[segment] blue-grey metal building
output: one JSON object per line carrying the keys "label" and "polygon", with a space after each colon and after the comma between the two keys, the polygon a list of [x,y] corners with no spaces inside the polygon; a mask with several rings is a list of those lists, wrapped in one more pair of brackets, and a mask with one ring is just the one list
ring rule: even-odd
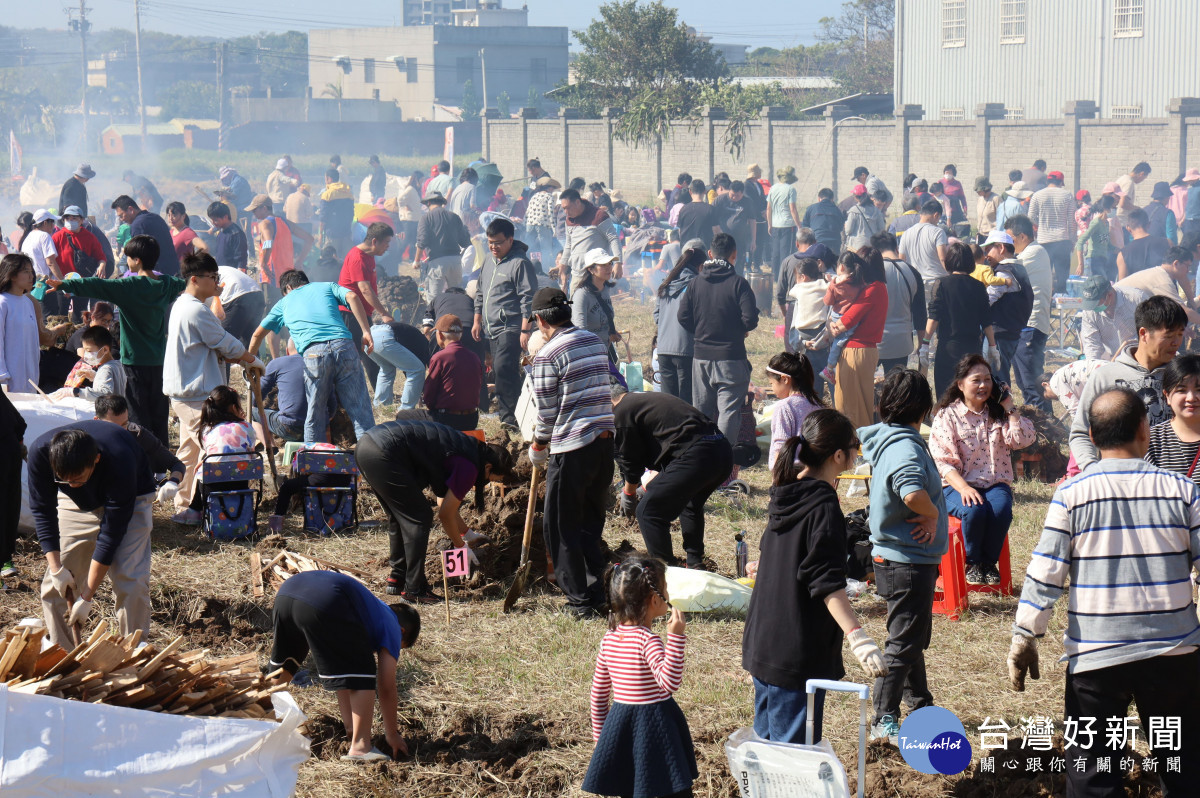
{"label": "blue-grey metal building", "polygon": [[895,104],[923,105],[926,119],[952,121],[971,119],[978,104],[1002,103],[1011,119],[1056,119],[1068,101],[1088,100],[1096,103],[1101,117],[1119,119],[1162,117],[1171,98],[1200,96],[1200,0],[896,0]]}

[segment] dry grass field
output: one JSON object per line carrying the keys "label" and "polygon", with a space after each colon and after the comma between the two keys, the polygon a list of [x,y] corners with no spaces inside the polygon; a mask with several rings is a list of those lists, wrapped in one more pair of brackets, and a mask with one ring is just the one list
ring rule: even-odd
{"label": "dry grass field", "polygon": [[[413,755],[404,761],[361,766],[338,761],[347,746],[332,695],[315,686],[292,691],[307,716],[313,757],[301,767],[297,795],[325,798],[479,796],[576,796],[592,751],[587,700],[594,654],[605,626],[599,621],[575,622],[557,613],[561,598],[539,577],[512,615],[500,611],[520,530],[482,528],[502,551],[484,557],[485,570],[466,586],[451,587],[451,622],[440,605],[424,608],[421,641],[400,660],[401,727]],[[369,572],[381,596],[386,569],[386,528],[380,525],[327,539],[303,533],[298,516],[290,517],[282,535],[244,543],[212,544],[190,529],[174,525],[159,511],[154,535],[153,596],[155,611],[151,640],[162,644],[176,635],[221,654],[255,651],[265,663],[269,653],[271,598],[253,599],[246,555],[254,548],[272,556],[281,546]],[[1004,664],[1016,598],[983,598],[957,623],[935,615],[932,646],[926,656],[935,700],[961,717],[973,746],[978,744],[977,726],[989,715],[1017,727],[1022,716],[1062,717],[1064,668],[1057,664],[1065,612],[1061,606],[1042,646],[1042,678],[1021,695],[1008,690]],[[677,697],[695,738],[701,770],[695,793],[706,798],[733,798],[737,790],[725,764],[723,742],[731,732],[752,722],[753,687],[740,665],[742,622],[739,618],[690,616],[685,678]],[[968,772],[955,777],[925,776],[910,769],[891,748],[871,746],[867,777],[868,796],[1061,796],[1062,777],[1026,777],[1022,768],[1004,775]],[[757,538],[765,524],[767,472],[761,465],[743,473],[754,493],[740,506],[715,497],[709,506],[707,546],[721,573],[733,573],[734,533],[748,530],[752,557],[757,556]],[[1023,480],[1016,485],[1016,512],[1011,534],[1012,565],[1017,583],[1038,537],[1052,487]],[[17,562],[22,574],[0,601],[0,627],[39,613],[36,588],[45,567],[33,541],[21,541]],[[827,704],[825,730],[853,777],[858,712],[855,700],[833,698]],[[648,362],[653,327],[649,307],[630,302],[618,304],[618,322],[632,331],[634,356]],[[766,319],[749,340],[756,381],[779,342],[773,336],[776,319]],[[871,636],[883,644],[886,606],[871,591],[853,602]],[[613,550],[642,546],[636,527],[611,516],[604,538]],[[382,515],[369,491],[362,499],[363,517],[378,520]],[[111,613],[111,593],[104,587],[97,602],[100,613]],[[862,671],[847,650],[847,679],[861,679]],[[440,593],[441,575],[432,558],[428,573]],[[1158,794],[1131,781],[1129,795]],[[857,498],[843,500],[846,512],[865,504]]]}

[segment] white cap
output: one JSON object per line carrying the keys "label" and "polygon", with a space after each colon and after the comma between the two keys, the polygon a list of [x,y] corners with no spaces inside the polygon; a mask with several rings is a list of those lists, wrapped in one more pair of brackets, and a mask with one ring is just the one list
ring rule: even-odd
{"label": "white cap", "polygon": [[287,166],[287,160],[282,158],[276,162],[275,168],[278,170],[284,170]]}
{"label": "white cap", "polygon": [[613,263],[619,259],[606,249],[597,247],[590,250],[585,254],[584,261],[585,267],[604,264]]}
{"label": "white cap", "polygon": [[985,248],[993,244],[999,243],[1002,244],[1013,245],[1014,241],[1010,234],[1002,230],[992,230],[989,234],[983,245]]}
{"label": "white cap", "polygon": [[33,223],[37,225],[41,224],[48,220],[58,221],[61,217],[58,216],[46,209],[40,209],[33,215]]}

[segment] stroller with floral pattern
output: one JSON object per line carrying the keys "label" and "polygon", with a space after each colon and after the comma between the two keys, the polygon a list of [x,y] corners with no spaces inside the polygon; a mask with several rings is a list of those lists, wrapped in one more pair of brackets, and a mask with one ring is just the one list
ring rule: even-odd
{"label": "stroller with floral pattern", "polygon": [[306,531],[313,531],[325,536],[344,529],[357,526],[358,469],[353,451],[318,443],[296,453],[291,470],[296,477],[304,480],[304,527]]}
{"label": "stroller with floral pattern", "polygon": [[264,460],[259,452],[233,452],[205,455],[200,466],[200,488],[202,500],[202,530],[210,539],[227,541],[244,539],[257,533],[257,511],[262,498],[262,483],[264,475]]}

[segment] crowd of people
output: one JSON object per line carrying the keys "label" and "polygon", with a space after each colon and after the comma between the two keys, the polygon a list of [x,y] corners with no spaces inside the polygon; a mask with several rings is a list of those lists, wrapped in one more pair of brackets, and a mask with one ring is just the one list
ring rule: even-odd
{"label": "crowd of people", "polygon": [[[998,564],[1014,512],[1012,453],[1034,442],[1033,424],[1016,403],[1048,413],[1057,397],[1072,415],[1070,480],[1058,489],[1022,593],[1009,661],[1014,687],[1037,665],[1037,644],[1067,579],[1090,587],[1069,593],[1067,715],[1123,712],[1133,697],[1144,714],[1167,700],[1156,682],[1170,679],[1172,707],[1200,711],[1200,630],[1190,592],[1180,589],[1200,552],[1200,356],[1178,353],[1200,316],[1194,269],[1200,250],[1200,170],[1137,195],[1152,169],[1141,162],[1090,198],[1041,161],[1011,172],[1004,192],[978,177],[974,218],[953,163],[934,182],[908,175],[899,199],[867,167],[856,167],[846,199],[823,187],[806,207],[789,165],[770,184],[752,164],[743,180],[681,176],[650,208],[631,205],[601,183],[558,182],[533,158],[520,191],[484,190],[479,161],[454,176],[448,162],[397,178],[374,156],[356,194],[339,156],[332,157],[317,198],[285,155],[257,193],[234,167],[219,170],[220,191],[199,220],[132,171],[105,230],[87,188],[96,171],[81,163],[63,187],[59,207],[22,213],[0,259],[0,383],[15,393],[46,387],[94,402],[96,419],[67,425],[29,442],[8,399],[0,407],[0,481],[7,486],[0,555],[5,578],[14,574],[16,470],[28,447],[30,501],[47,567],[41,590],[51,642],[65,643],[88,618],[99,583],[111,578],[122,633],[148,629],[152,503],[172,504],[176,523],[199,524],[207,510],[197,471],[206,455],[253,451],[259,441],[329,445],[331,415],[344,410],[357,436],[354,459],[389,517],[388,593],[414,605],[439,601],[423,572],[434,512],[422,492],[437,494],[439,522],[456,547],[487,540],[462,520],[461,502],[514,472],[509,451],[466,435],[495,404],[501,427],[518,437],[522,391],[536,408],[527,457],[546,477],[543,536],[570,616],[610,618],[592,681],[592,720],[598,748],[583,788],[604,794],[687,795],[697,771],[685,720],[671,697],[682,679],[685,619],[668,605],[664,565],[705,568],[705,502],[757,460],[757,444],[743,441],[743,421],[754,372],[745,339],[778,306],[783,350],[761,366],[775,402],[768,458],[773,486],[742,658],[755,683],[755,731],[768,740],[800,742],[806,718],[804,680],[843,677],[842,638],[875,684],[872,736],[897,741],[901,711],[934,704],[922,653],[931,643],[933,594],[952,516],[960,520],[969,584],[998,584]],[[274,661],[294,675],[311,648],[329,688],[342,691],[353,760],[377,758],[369,736],[375,653],[381,701],[394,717],[394,660],[420,631],[416,611],[381,609],[354,587],[309,575],[278,596]],[[873,469],[869,516],[877,593],[887,601],[887,639],[882,651],[863,631],[846,596],[845,531],[835,485],[861,452]],[[616,292],[654,303],[653,390],[632,391],[618,370]],[[1055,295],[1078,295],[1081,357],[1050,373],[1044,367]],[[618,470],[617,511],[637,521],[648,551],[609,567],[600,544]],[[379,274],[406,272],[422,287],[422,323],[406,324],[380,299]],[[247,416],[232,385],[231,364],[278,397],[275,407]],[[1070,780],[1097,790],[1112,778],[1093,767]],[[651,751],[670,768],[633,767],[634,751]],[[87,322],[60,356],[52,351],[80,319]],[[311,631],[337,617],[353,620],[333,635]],[[681,522],[683,559],[674,555],[670,527]],[[666,646],[649,624],[670,613]],[[392,717],[386,737],[396,752],[404,748]],[[280,499],[269,524],[278,529],[288,504]],[[167,450],[172,415],[178,423],[177,450]],[[1099,524],[1128,535],[1085,535]]]}

